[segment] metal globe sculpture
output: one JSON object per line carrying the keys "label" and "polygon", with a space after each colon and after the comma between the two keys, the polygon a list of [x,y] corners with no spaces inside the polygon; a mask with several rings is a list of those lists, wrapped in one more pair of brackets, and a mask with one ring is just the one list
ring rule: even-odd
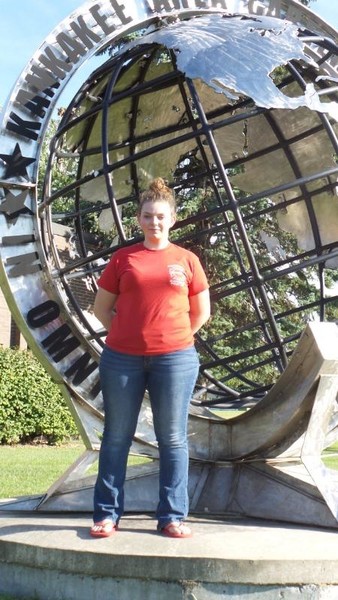
{"label": "metal globe sculpture", "polygon": [[[115,249],[137,239],[137,230],[131,221],[139,193],[157,173],[167,178],[176,191],[180,216],[173,238],[198,253],[209,275],[214,307],[213,322],[199,338],[203,380],[200,393],[206,402],[254,401],[262,396],[283,371],[307,320],[333,320],[338,317],[337,307],[338,225],[338,207],[336,199],[337,143],[333,119],[338,113],[332,84],[314,60],[314,53],[324,48],[335,52],[334,42],[316,42],[306,53],[301,33],[293,24],[273,19],[210,14],[160,24],[155,32],[142,35],[117,53],[90,77],[68,108],[53,141],[43,203],[39,213],[51,223],[66,219],[52,209],[57,198],[71,199],[68,220],[73,219],[71,252],[76,252],[76,258],[55,258],[55,267],[62,274],[69,308],[81,317],[81,308],[72,287],[72,278],[88,278],[94,292],[96,276]],[[98,216],[100,234],[95,248],[85,243],[85,221],[91,213]],[[62,166],[64,156],[74,177],[66,189],[54,187],[53,172]],[[245,59],[250,48],[250,63]]]}
{"label": "metal globe sculpture", "polygon": [[[96,455],[103,418],[97,365],[106,334],[91,313],[97,278],[114,250],[140,239],[134,216],[138,195],[156,175],[166,178],[176,193],[179,217],[171,239],[196,251],[205,267],[211,286],[213,318],[196,339],[202,369],[191,407],[191,504],[196,511],[231,512],[336,526],[336,500],[328,500],[319,476],[321,450],[336,437],[336,386],[326,393],[328,405],[320,413],[326,424],[321,439],[311,443],[311,413],[316,405],[318,381],[335,374],[331,364],[338,356],[326,356],[326,339],[330,348],[337,340],[335,321],[338,317],[337,86],[337,48],[334,32],[297,2],[280,3],[278,16],[270,6],[249,13],[242,4],[233,11],[208,7],[149,6],[148,2],[131,3],[127,9],[119,2],[101,2],[96,10],[88,3],[68,21],[64,30],[55,32],[55,40],[39,55],[40,70],[34,65],[19,82],[4,119],[7,147],[1,151],[3,198],[0,207],[3,264],[2,283],[11,307],[30,345],[60,383],[71,406],[87,448],[84,458],[42,499],[45,507],[89,507],[88,478],[74,484]],[[50,143],[49,157],[39,194],[37,184],[38,162],[27,149],[35,147],[38,157],[55,90],[69,77],[79,61],[94,51],[100,54],[103,62],[84,82],[66,109]],[[145,399],[132,452],[152,458],[152,462],[131,470],[127,486],[130,510],[150,510],[154,503],[157,453],[149,408]],[[277,470],[268,462],[298,456],[300,468],[310,470],[315,456],[311,483]],[[273,478],[273,495],[282,497],[274,510],[261,501],[246,500],[258,496],[251,486],[263,488]],[[227,422],[210,409],[216,406],[245,412]],[[293,479],[293,519],[280,491],[288,487]],[[35,116],[30,122],[12,109],[18,102]],[[315,513],[323,495],[330,510],[319,518]],[[305,519],[300,516],[310,488],[313,496]],[[252,480],[252,461],[256,461],[256,476]]]}

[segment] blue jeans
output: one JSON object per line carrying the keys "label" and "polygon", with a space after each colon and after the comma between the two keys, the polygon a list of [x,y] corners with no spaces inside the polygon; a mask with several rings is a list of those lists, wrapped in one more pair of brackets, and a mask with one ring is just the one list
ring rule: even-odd
{"label": "blue jeans", "polygon": [[188,514],[188,476],[189,458],[187,434],[188,408],[199,371],[199,359],[194,347],[161,355],[141,356],[123,354],[105,347],[102,353],[100,363],[100,372],[105,414],[104,432],[100,450],[98,475],[94,492],[94,523],[108,518],[117,524],[123,513],[124,507],[124,487],[129,449],[134,435],[145,390],[148,389],[153,416],[154,429],[159,449],[160,472],[159,477],[159,500],[156,514],[159,529],[172,521],[182,521]]}

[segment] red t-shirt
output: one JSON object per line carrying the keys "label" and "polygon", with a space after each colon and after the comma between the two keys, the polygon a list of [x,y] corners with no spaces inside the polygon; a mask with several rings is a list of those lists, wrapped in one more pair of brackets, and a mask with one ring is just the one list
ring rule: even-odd
{"label": "red t-shirt", "polygon": [[161,354],[187,348],[194,342],[189,319],[189,297],[199,293],[208,288],[206,276],[197,256],[191,252],[173,244],[162,250],[148,250],[141,242],[132,246],[123,248],[115,252],[98,281],[98,286],[118,296],[115,306],[116,314],[112,321],[112,325],[106,339],[106,344],[111,348],[122,353],[140,355]]}

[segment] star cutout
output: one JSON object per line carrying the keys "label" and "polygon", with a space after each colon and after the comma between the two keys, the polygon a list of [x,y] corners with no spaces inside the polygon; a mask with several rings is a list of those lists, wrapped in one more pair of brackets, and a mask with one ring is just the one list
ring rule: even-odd
{"label": "star cutout", "polygon": [[3,213],[8,220],[12,220],[17,219],[19,215],[24,213],[28,213],[32,215],[33,213],[26,205],[25,207],[25,202],[28,192],[29,191],[25,190],[17,195],[13,195],[11,191],[5,191],[5,198],[0,206],[0,213]]}
{"label": "star cutout", "polygon": [[27,170],[26,169],[31,163],[35,162],[36,158],[29,158],[22,155],[20,147],[18,143],[16,143],[13,154],[0,154],[0,157],[6,164],[5,178],[15,178],[20,176],[28,178]]}

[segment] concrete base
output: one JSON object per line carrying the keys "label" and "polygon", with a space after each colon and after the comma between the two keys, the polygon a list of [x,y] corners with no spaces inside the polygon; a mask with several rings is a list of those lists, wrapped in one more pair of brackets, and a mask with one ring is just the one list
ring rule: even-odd
{"label": "concrete base", "polygon": [[43,600],[149,600],[254,600],[260,598],[267,600],[336,600],[338,596],[338,536],[337,531],[249,520],[211,518],[204,516],[189,519],[195,535],[190,539],[176,540],[163,537],[156,532],[156,523],[150,516],[128,515],[122,520],[120,531],[108,539],[93,539],[89,536],[90,516],[4,512],[0,514],[0,592],[13,594],[16,598]]}

